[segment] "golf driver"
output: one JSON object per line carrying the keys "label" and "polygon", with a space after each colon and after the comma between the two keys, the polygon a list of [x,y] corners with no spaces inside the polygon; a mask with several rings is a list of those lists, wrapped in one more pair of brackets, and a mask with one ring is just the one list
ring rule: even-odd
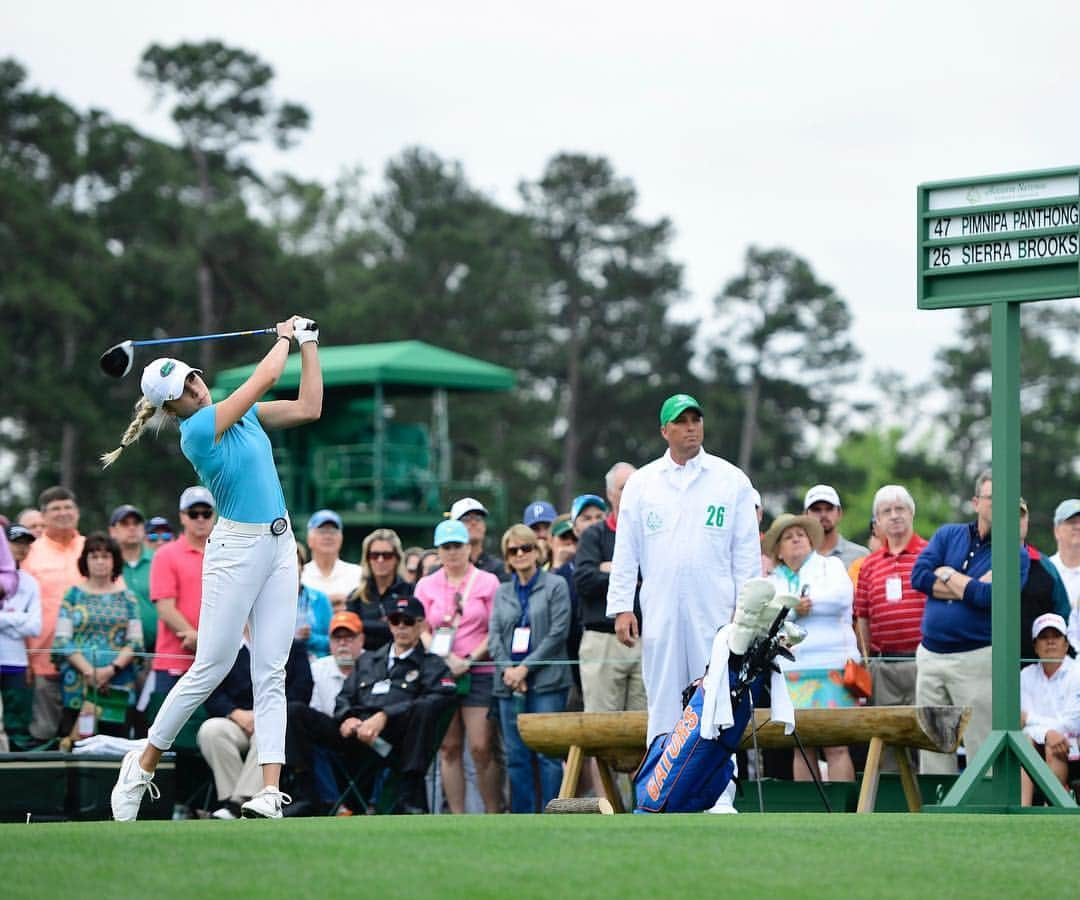
{"label": "golf driver", "polygon": [[[182,337],[172,337],[139,341],[126,340],[108,349],[100,358],[100,366],[104,373],[115,378],[123,378],[131,369],[133,361],[133,348],[138,347],[165,344],[214,340],[275,333],[276,326],[252,330]],[[313,321],[310,327],[318,328]]]}

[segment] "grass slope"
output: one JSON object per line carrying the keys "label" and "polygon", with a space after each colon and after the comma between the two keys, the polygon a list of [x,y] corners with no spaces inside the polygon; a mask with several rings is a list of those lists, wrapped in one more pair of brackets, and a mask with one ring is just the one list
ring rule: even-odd
{"label": "grass slope", "polygon": [[1032,863],[1040,859],[1070,860],[1077,842],[1075,820],[1069,817],[772,814],[765,816],[705,816],[368,817],[269,821],[32,824],[0,826],[0,894],[9,899],[28,897],[159,898],[184,897],[470,897],[774,897],[780,900],[820,897],[882,897],[1043,896],[1048,884],[1035,881]]}

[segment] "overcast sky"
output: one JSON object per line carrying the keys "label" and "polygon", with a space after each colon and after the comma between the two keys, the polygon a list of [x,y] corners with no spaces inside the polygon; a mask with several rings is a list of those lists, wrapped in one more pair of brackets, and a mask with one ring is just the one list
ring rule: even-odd
{"label": "overcast sky", "polygon": [[934,350],[949,338],[956,314],[915,310],[915,195],[921,181],[1079,164],[1080,3],[1072,2],[914,2],[632,3],[625,0],[349,3],[57,1],[9,4],[0,17],[0,54],[13,56],[29,68],[32,84],[84,108],[96,106],[170,141],[176,133],[133,72],[148,43],[217,38],[257,53],[275,67],[277,96],[304,104],[313,116],[312,130],[287,155],[263,150],[252,156],[264,171],[280,168],[325,181],[357,163],[374,176],[407,145],[418,144],[463,163],[471,182],[512,207],[519,180],[536,178],[551,155],[566,150],[606,155],[639,189],[643,217],[670,216],[678,232],[673,255],[685,265],[689,298],[702,309],[739,268],[747,244],[790,247],[849,302],[868,369],[898,368],[917,380],[928,375]]}

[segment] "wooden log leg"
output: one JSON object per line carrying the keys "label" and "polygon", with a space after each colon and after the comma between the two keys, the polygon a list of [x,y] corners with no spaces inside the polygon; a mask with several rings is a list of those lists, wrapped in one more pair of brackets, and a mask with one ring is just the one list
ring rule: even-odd
{"label": "wooden log leg", "polygon": [[582,749],[576,745],[570,747],[568,753],[558,799],[570,799],[576,796],[582,763],[584,756]]}
{"label": "wooden log leg", "polygon": [[870,813],[874,810],[879,782],[881,758],[884,746],[883,740],[876,736],[870,740],[857,807],[857,813]]}
{"label": "wooden log leg", "polygon": [[550,801],[545,808],[545,813],[552,814],[596,814],[613,815],[614,811],[611,804],[604,798],[588,797],[586,798],[575,798],[565,799],[557,798]]}
{"label": "wooden log leg", "polygon": [[921,792],[916,778],[911,767],[908,748],[898,746],[893,748],[897,759],[901,783],[910,812],[920,812],[922,805]]}
{"label": "wooden log leg", "polygon": [[616,814],[626,813],[614,774],[606,761],[598,758],[595,760],[605,796]]}

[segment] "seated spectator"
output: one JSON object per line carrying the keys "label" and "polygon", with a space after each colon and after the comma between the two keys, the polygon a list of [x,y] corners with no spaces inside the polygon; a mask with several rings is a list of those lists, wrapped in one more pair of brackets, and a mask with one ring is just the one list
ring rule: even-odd
{"label": "seated spectator", "polygon": [[[7,538],[13,562],[17,569],[17,586],[15,590],[0,597],[0,689],[10,707],[17,706],[14,699],[26,689],[28,662],[25,639],[39,635],[41,627],[41,609],[40,588],[33,576],[19,568],[35,538],[28,528],[17,524],[7,527]],[[7,740],[3,724],[3,713],[0,711],[0,744],[6,744]]]}
{"label": "seated spectator", "polygon": [[489,715],[493,693],[494,670],[488,651],[488,630],[498,578],[469,562],[469,533],[462,522],[450,518],[439,523],[434,532],[434,539],[442,564],[441,568],[417,582],[415,596],[423,605],[429,631],[423,638],[429,650],[444,659],[457,684],[460,706],[454,714],[440,748],[441,776],[449,810],[456,814],[465,812],[466,782],[463,755],[465,740],[476,772],[476,785],[488,814],[501,811],[500,773],[494,755],[494,728]]}
{"label": "seated spectator", "polygon": [[303,567],[302,580],[304,584],[326,594],[334,611],[344,609],[347,598],[361,580],[360,565],[342,560],[340,554],[343,543],[343,524],[339,515],[333,510],[323,509],[312,514],[307,525],[307,545],[311,552],[311,560]]}
{"label": "seated spectator", "polygon": [[546,501],[535,500],[526,505],[523,511],[522,518],[523,524],[533,530],[537,537],[539,567],[548,568],[551,560],[550,532],[552,524],[557,517],[557,512],[552,504]]}
{"label": "seated spectator", "polygon": [[[856,699],[843,684],[843,670],[848,659],[857,658],[858,650],[852,622],[853,588],[845,566],[838,556],[819,556],[815,550],[825,540],[822,527],[815,516],[783,514],[775,519],[763,538],[763,549],[777,564],[770,576],[778,592],[797,596],[800,600],[790,616],[808,633],[805,640],[794,648],[795,661],[783,663],[794,708],[823,708],[856,706]],[[854,781],[854,768],[847,746],[824,747],[829,781]],[[792,761],[795,781],[809,781],[813,777],[800,753],[796,753]]]}
{"label": "seated spectator", "polygon": [[469,560],[479,570],[492,573],[500,580],[504,580],[506,576],[501,560],[488,554],[485,549],[487,510],[479,501],[471,497],[467,497],[455,501],[450,508],[448,519],[459,521],[466,526],[469,536]]}
{"label": "seated spectator", "polygon": [[[364,652],[362,622],[356,614],[350,611],[334,613],[329,625],[330,643],[330,654],[314,661],[311,666],[314,685],[310,705],[315,710],[332,717],[337,697],[345,681],[354,669],[356,658]],[[337,780],[324,750],[316,747],[313,759],[313,771],[319,803],[328,809],[338,797]],[[309,813],[298,804],[288,811],[293,815],[303,815]],[[342,809],[339,814],[350,814]]]}
{"label": "seated spectator", "polygon": [[364,539],[362,547],[362,559],[359,569],[359,579],[346,600],[347,608],[359,615],[364,625],[365,639],[365,649],[369,651],[379,649],[390,642],[391,634],[385,619],[384,609],[389,609],[399,598],[410,596],[413,592],[413,586],[402,577],[404,556],[400,539],[394,530],[381,528],[373,531]]}
{"label": "seated spectator", "polygon": [[[1020,672],[1021,722],[1023,730],[1063,785],[1068,788],[1070,761],[1080,758],[1076,739],[1080,732],[1080,668],[1068,655],[1067,625],[1062,617],[1054,613],[1040,615],[1032,624],[1031,631],[1035,655],[1041,662],[1027,667]],[[1032,805],[1033,784],[1026,771],[1022,771],[1021,801],[1024,806]]]}
{"label": "seated spectator", "polygon": [[314,661],[311,665],[313,688],[309,706],[329,716],[333,715],[337,696],[354,667],[356,658],[364,652],[362,622],[354,612],[343,611],[334,614],[329,624],[330,642],[330,654]]}
{"label": "seated spectator", "polygon": [[153,553],[162,546],[173,541],[176,535],[175,530],[166,517],[156,516],[150,518],[146,523],[146,547]]}
{"label": "seated spectator", "polygon": [[[208,717],[199,728],[196,738],[200,751],[213,772],[219,807],[210,814],[214,819],[235,819],[241,816],[241,805],[264,788],[255,738],[256,727],[251,672],[250,633],[245,625],[243,643],[231,670],[204,702]],[[293,641],[285,670],[285,693],[287,702],[309,703],[312,695],[312,674],[305,647],[301,642]]]}
{"label": "seated spectator", "polygon": [[453,703],[457,687],[442,658],[425,651],[420,638],[425,626],[423,605],[414,597],[399,597],[387,616],[393,639],[389,647],[360,654],[337,699],[333,716],[327,716],[305,703],[289,703],[286,757],[294,775],[292,791],[294,800],[314,805],[315,791],[313,772],[314,749],[323,747],[343,755],[346,765],[355,770],[364,769],[366,789],[384,765],[393,765],[401,775],[402,795],[399,810],[406,813],[427,812],[424,778],[434,750],[438,725],[444,710]]}
{"label": "seated spectator", "polygon": [[[498,586],[489,631],[489,651],[497,666],[494,692],[499,701],[499,712],[510,783],[512,813],[541,813],[549,800],[558,795],[562,777],[562,761],[533,751],[521,739],[517,726],[518,713],[563,712],[571,680],[567,659],[566,643],[571,614],[569,591],[563,578],[539,569],[539,536],[529,527],[518,524],[504,532],[501,550],[514,579]],[[538,805],[534,789],[534,764],[539,768],[540,800]]]}
{"label": "seated spectator", "polygon": [[31,532],[35,539],[41,536],[45,530],[45,525],[44,518],[40,510],[36,508],[31,507],[23,509],[17,516],[15,523],[26,528]]}
{"label": "seated spectator", "polygon": [[[1033,622],[1046,613],[1055,613],[1067,622],[1071,611],[1068,595],[1057,568],[1036,548],[1027,542],[1029,523],[1029,513],[1027,503],[1021,497],[1020,504],[1020,528],[1022,544],[1030,560],[1028,579],[1020,593],[1020,647],[1025,647],[1029,638]],[[1021,660],[1027,654],[1021,652]]]}
{"label": "seated spectator", "polygon": [[[153,552],[145,546],[146,534],[144,516],[134,505],[126,504],[113,510],[110,516],[109,534],[119,545],[124,560],[123,579],[125,584],[137,599],[142,630],[141,634],[146,654],[152,654],[155,649],[158,617],[156,607],[150,598],[150,572]],[[140,671],[145,673],[149,666],[140,666]]]}
{"label": "seated spectator", "polygon": [[[298,586],[298,597],[295,640],[303,644],[312,658],[325,657],[330,652],[329,643],[329,625],[333,613],[330,601],[324,593],[304,584],[301,577]],[[296,544],[298,560],[298,572],[302,573],[306,560],[306,555],[303,545]]]}
{"label": "seated spectator", "polygon": [[63,708],[59,729],[61,735],[69,734],[85,704],[94,704],[99,731],[126,736],[127,713],[134,700],[136,656],[142,651],[137,601],[120,579],[124,560],[116,542],[103,533],[94,533],[87,536],[77,566],[84,579],[65,593],[58,616],[53,651],[60,670]]}
{"label": "seated spectator", "polygon": [[420,571],[420,562],[424,552],[424,548],[414,546],[406,549],[403,554],[405,558],[404,563],[405,570],[403,578],[411,584],[415,584],[423,574]]}

